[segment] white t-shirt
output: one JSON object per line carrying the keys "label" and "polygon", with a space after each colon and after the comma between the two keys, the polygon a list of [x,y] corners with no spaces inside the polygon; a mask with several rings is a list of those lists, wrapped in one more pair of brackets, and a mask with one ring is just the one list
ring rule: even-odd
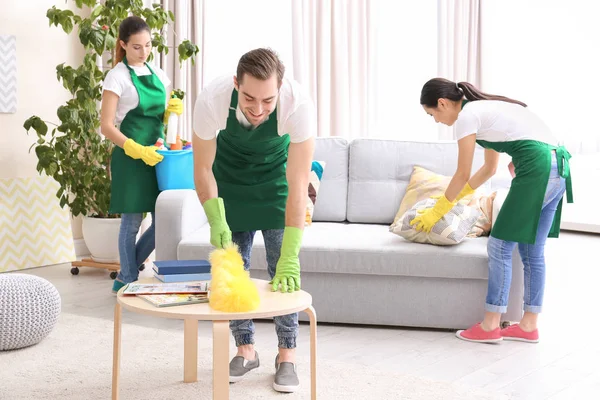
{"label": "white t-shirt", "polygon": [[[316,135],[317,128],[315,107],[309,95],[297,82],[284,78],[280,90],[277,107],[278,134],[282,136],[289,133],[292,144],[302,142]],[[207,140],[215,138],[218,131],[225,129],[234,85],[233,76],[224,76],[216,79],[203,89],[196,100],[193,117],[193,128],[196,135],[202,139]],[[237,105],[236,115],[239,122],[246,127],[251,126]]]}
{"label": "white t-shirt", "polygon": [[[108,90],[117,94],[120,98],[117,106],[115,124],[119,125],[125,117],[128,112],[136,108],[139,103],[139,96],[131,78],[130,72],[124,63],[120,62],[111,69],[107,74],[103,83],[103,91]],[[169,92],[167,89],[170,86],[171,82],[164,72],[156,66],[151,66],[152,69],[158,77],[165,87],[166,94],[165,103],[166,103]],[[143,66],[130,66],[136,74],[138,76],[150,75],[152,71],[145,65]]]}
{"label": "white t-shirt", "polygon": [[528,108],[517,104],[495,100],[480,100],[468,102],[460,112],[455,125],[455,133],[457,141],[472,134],[476,134],[476,139],[492,142],[504,142],[522,140],[533,140],[557,146],[558,141],[547,125],[535,114]]}

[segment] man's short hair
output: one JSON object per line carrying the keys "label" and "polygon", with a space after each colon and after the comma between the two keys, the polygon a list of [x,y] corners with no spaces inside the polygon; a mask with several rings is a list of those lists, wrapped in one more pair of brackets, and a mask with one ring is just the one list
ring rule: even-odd
{"label": "man's short hair", "polygon": [[285,68],[278,56],[273,50],[266,48],[257,48],[246,53],[240,58],[237,69],[237,79],[239,84],[241,84],[245,73],[248,74],[260,80],[268,80],[273,74],[277,74],[278,84],[280,86],[285,72]]}

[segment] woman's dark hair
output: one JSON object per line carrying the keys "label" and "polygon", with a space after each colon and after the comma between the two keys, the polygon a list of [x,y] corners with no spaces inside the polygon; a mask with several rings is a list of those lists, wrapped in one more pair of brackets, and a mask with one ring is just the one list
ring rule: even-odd
{"label": "woman's dark hair", "polygon": [[128,42],[131,36],[145,30],[149,33],[151,32],[149,27],[145,21],[141,18],[136,16],[131,16],[124,19],[121,23],[119,27],[119,33],[117,41],[115,57],[114,63],[115,65],[119,62],[122,61],[125,56],[125,49],[121,46],[119,41]]}
{"label": "woman's dark hair", "polygon": [[474,86],[467,82],[460,82],[456,83],[443,78],[434,78],[425,83],[421,91],[420,104],[430,108],[437,108],[439,98],[445,98],[454,101],[459,101],[465,98],[470,101],[485,100],[498,100],[518,104],[524,107],[528,107],[525,103],[503,96],[487,94],[479,90]]}

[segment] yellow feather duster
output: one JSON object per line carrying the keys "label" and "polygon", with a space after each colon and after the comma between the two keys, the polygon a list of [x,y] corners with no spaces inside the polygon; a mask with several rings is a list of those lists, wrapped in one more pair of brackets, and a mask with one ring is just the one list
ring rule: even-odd
{"label": "yellow feather duster", "polygon": [[213,250],[209,256],[209,261],[211,265],[211,276],[212,274],[209,304],[214,310],[226,312],[246,312],[254,310],[260,305],[260,299],[257,288],[250,278],[249,272],[244,269],[244,263],[237,246],[234,244],[224,249],[219,249]]}

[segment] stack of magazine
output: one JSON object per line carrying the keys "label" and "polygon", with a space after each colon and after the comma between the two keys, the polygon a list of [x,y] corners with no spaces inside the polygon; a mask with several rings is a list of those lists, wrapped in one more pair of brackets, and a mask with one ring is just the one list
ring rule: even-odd
{"label": "stack of magazine", "polygon": [[145,300],[157,307],[164,307],[191,304],[204,303],[208,302],[210,287],[210,281],[199,281],[195,282],[157,283],[141,283],[135,282],[127,284],[123,292],[123,296],[136,296]]}

